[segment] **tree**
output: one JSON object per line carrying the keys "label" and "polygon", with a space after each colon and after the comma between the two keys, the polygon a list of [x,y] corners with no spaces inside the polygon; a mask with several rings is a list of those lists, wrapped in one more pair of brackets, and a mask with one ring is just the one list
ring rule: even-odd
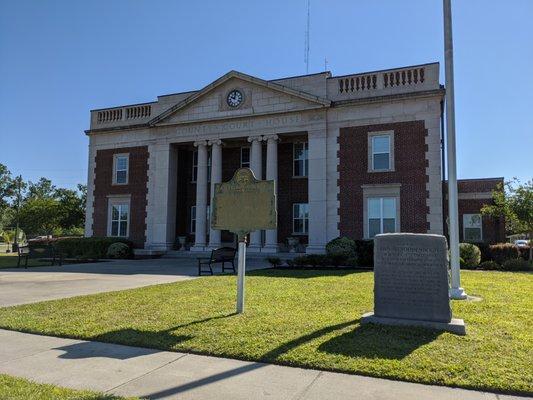
{"label": "tree", "polygon": [[61,228],[61,222],[64,217],[64,213],[61,209],[61,205],[58,200],[51,198],[43,198],[35,197],[33,198],[29,198],[21,205],[19,212],[19,221],[22,228],[29,234],[48,235]]}
{"label": "tree", "polygon": [[56,198],[56,188],[49,179],[42,177],[35,183],[30,181],[28,185],[28,189],[27,198]]}
{"label": "tree", "polygon": [[10,217],[12,213],[10,213],[10,200],[13,195],[14,191],[14,181],[8,168],[4,165],[0,163],[0,230],[1,232],[4,228],[10,221]]}
{"label": "tree", "polygon": [[510,233],[524,233],[528,234],[530,244],[529,259],[533,260],[533,246],[530,245],[533,238],[533,180],[529,180],[523,184],[516,178],[505,183],[505,187],[500,187],[493,192],[494,205],[485,205],[481,210],[484,215],[488,215],[496,217],[504,216],[506,223],[506,230]]}
{"label": "tree", "polygon": [[60,221],[60,228],[66,229],[79,228],[83,226],[85,218],[85,198],[82,185],[78,185],[79,191],[68,189],[57,189],[54,194],[54,197],[58,200],[61,212]]}

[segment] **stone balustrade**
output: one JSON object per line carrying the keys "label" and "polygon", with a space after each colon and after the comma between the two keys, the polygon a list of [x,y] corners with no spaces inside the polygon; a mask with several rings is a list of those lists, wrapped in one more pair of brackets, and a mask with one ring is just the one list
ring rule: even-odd
{"label": "stone balustrade", "polygon": [[437,63],[429,64],[411,67],[380,71],[336,77],[332,77],[328,79],[328,98],[335,101],[387,95],[392,94],[435,89],[439,89],[439,84],[438,77],[439,67]]}
{"label": "stone balustrade", "polygon": [[137,105],[106,109],[92,111],[91,116],[91,126],[94,128],[103,127],[124,125],[141,122],[145,122],[151,118],[153,113],[152,104],[141,104]]}

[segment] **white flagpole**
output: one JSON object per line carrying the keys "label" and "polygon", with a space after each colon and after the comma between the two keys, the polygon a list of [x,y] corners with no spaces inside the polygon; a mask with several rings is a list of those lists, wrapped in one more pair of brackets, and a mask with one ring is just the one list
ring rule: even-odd
{"label": "white flagpole", "polygon": [[450,297],[453,299],[467,299],[466,293],[460,285],[459,242],[458,213],[457,175],[456,168],[456,149],[455,126],[454,88],[453,65],[453,50],[452,25],[451,0],[443,0],[444,28],[445,66],[446,106],[447,157],[448,169],[448,202],[450,250],[451,276],[451,282]]}

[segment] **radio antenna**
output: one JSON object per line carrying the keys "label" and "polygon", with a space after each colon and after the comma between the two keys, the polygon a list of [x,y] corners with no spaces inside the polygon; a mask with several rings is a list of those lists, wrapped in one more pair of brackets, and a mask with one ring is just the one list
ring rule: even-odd
{"label": "radio antenna", "polygon": [[310,73],[309,72],[309,63],[310,41],[310,0],[307,0],[307,22],[305,34],[305,42],[304,57],[304,61],[306,65],[306,74]]}

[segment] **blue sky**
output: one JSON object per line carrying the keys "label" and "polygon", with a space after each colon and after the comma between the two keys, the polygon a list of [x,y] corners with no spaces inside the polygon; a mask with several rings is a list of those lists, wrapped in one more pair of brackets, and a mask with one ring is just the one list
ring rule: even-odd
{"label": "blue sky", "polygon": [[[71,187],[86,181],[88,140],[83,131],[89,127],[89,109],[156,100],[157,95],[199,89],[233,68],[266,79],[304,74],[304,38],[307,0],[233,1],[94,0],[86,1],[1,0],[0,9],[0,162],[8,165],[12,172],[32,181],[46,175],[58,186]],[[533,167],[533,0],[454,0],[453,4],[454,26],[458,178],[502,176],[531,179]],[[332,74],[338,75],[438,61],[443,69],[442,4],[440,0],[393,0],[325,1],[311,0],[310,72],[323,71],[325,57]]]}

